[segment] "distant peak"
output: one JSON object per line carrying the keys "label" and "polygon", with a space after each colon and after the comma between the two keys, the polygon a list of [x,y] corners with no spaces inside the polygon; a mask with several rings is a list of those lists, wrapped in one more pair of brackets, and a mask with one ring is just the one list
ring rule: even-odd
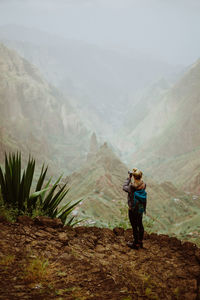
{"label": "distant peak", "polygon": [[105,143],[101,146],[101,149],[108,149],[109,148],[107,142],[103,142]]}
{"label": "distant peak", "polygon": [[90,143],[89,152],[87,158],[87,160],[89,160],[95,156],[99,149],[98,143],[97,140],[96,134],[94,131],[90,139]]}

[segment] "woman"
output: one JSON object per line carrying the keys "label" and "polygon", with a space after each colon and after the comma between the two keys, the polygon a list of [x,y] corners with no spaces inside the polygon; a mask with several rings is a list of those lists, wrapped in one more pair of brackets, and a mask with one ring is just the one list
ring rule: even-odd
{"label": "woman", "polygon": [[143,243],[144,229],[142,221],[143,213],[144,211],[146,214],[146,184],[143,182],[142,177],[143,173],[139,170],[135,168],[134,167],[133,172],[129,172],[129,177],[125,182],[123,186],[123,190],[128,193],[128,208],[129,218],[133,231],[133,241],[132,243],[128,243],[128,246],[134,249],[144,248],[143,247]]}

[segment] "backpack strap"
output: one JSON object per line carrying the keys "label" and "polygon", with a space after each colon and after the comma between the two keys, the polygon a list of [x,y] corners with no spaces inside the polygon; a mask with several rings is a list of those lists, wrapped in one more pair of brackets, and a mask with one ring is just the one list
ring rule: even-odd
{"label": "backpack strap", "polygon": [[136,187],[135,186],[136,191],[142,184],[145,184],[145,188],[143,189],[146,189],[146,183],[142,182]]}

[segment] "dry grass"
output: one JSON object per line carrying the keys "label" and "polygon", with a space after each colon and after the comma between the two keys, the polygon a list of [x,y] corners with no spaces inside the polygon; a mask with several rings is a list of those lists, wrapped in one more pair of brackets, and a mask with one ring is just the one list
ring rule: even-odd
{"label": "dry grass", "polygon": [[50,269],[48,260],[42,257],[36,257],[32,258],[29,258],[25,263],[23,266],[23,280],[26,282],[33,283],[37,282],[38,283],[42,283],[48,280],[51,274],[51,269]]}
{"label": "dry grass", "polygon": [[0,265],[7,266],[11,265],[14,261],[15,259],[15,255],[5,255],[7,256],[2,256],[4,257],[0,258]]}

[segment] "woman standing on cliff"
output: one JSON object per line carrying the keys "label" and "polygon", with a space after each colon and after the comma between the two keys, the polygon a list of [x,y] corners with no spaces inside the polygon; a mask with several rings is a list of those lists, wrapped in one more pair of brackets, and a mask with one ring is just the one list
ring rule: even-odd
{"label": "woman standing on cliff", "polygon": [[123,186],[123,190],[128,193],[128,205],[129,211],[128,209],[129,218],[133,231],[133,241],[132,243],[128,243],[128,246],[134,249],[144,248],[143,247],[143,243],[144,229],[142,221],[143,215],[143,213],[146,213],[146,185],[142,179],[142,175],[143,175],[142,171],[138,170],[139,169],[134,168],[132,172],[129,172],[129,176],[125,182]]}

